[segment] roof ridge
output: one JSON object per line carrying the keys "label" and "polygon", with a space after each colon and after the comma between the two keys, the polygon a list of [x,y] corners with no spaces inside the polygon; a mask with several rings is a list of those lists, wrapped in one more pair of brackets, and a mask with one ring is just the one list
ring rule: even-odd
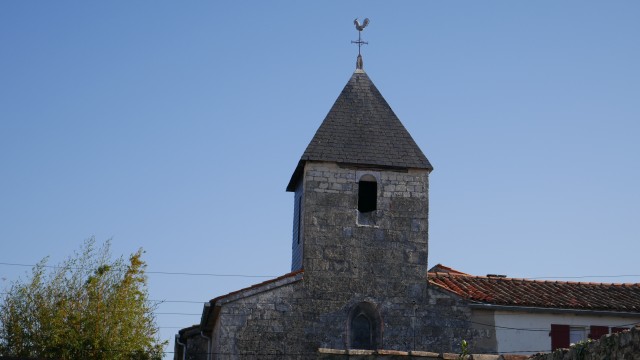
{"label": "roof ridge", "polygon": [[437,271],[433,272],[431,271],[427,273],[439,276],[462,277],[468,277],[473,278],[497,280],[502,281],[521,281],[539,283],[571,284],[581,285],[604,286],[634,287],[640,287],[640,283],[617,283],[595,282],[566,281],[544,279],[535,279],[511,277],[488,276],[484,275],[477,275],[462,273],[455,273],[439,272]]}

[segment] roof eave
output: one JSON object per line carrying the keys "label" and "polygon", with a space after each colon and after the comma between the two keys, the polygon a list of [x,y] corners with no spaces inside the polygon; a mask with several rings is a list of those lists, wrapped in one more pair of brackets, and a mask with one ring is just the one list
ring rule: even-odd
{"label": "roof eave", "polygon": [[640,318],[640,312],[617,311],[611,310],[595,310],[585,309],[563,308],[540,307],[524,306],[503,305],[499,305],[487,303],[470,301],[469,307],[473,309],[479,309],[497,311],[526,312],[533,313],[553,313],[564,314],[571,313],[569,314],[590,315],[606,316],[627,317],[635,317]]}
{"label": "roof eave", "polygon": [[305,162],[304,160],[300,160],[296,168],[293,173],[287,186],[286,189],[287,192],[295,192],[297,185],[299,182],[302,176],[304,168]]}
{"label": "roof eave", "polygon": [[414,167],[398,166],[375,164],[371,164],[366,162],[360,163],[332,161],[318,160],[313,160],[309,159],[305,160],[301,159],[298,164],[291,177],[286,189],[287,192],[295,192],[298,185],[303,176],[305,164],[309,161],[324,162],[329,162],[338,164],[338,166],[368,169],[373,169],[393,171],[405,171],[412,169],[425,170],[429,174],[433,171],[433,167],[429,163],[428,166],[420,167]]}

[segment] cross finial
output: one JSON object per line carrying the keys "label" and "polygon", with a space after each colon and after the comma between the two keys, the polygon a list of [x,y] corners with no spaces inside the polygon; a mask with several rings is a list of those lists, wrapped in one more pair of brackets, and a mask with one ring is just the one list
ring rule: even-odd
{"label": "cross finial", "polygon": [[361,46],[365,44],[368,44],[368,42],[362,40],[361,37],[361,33],[364,29],[364,28],[368,26],[369,22],[370,22],[368,18],[365,18],[362,24],[359,23],[358,18],[354,19],[354,24],[358,32],[359,37],[357,41],[351,41],[351,43],[358,44],[358,55],[357,59],[356,68],[362,70],[363,68],[363,63],[361,53]]}

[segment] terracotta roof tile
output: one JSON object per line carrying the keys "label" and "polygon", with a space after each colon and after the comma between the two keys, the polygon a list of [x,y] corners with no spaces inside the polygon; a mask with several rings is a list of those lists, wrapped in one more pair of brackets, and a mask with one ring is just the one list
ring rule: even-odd
{"label": "terracotta roof tile", "polygon": [[[545,281],[498,277],[473,276],[449,268],[449,272],[437,271],[430,271],[428,275],[429,284],[434,285],[458,295],[468,300],[495,305],[535,307],[609,311],[640,312],[640,284],[618,284],[577,282]],[[437,270],[445,267],[439,264]]]}

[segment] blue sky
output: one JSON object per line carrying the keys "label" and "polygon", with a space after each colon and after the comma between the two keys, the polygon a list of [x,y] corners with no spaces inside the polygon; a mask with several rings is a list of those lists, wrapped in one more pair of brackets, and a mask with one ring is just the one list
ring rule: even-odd
{"label": "blue sky", "polygon": [[[2,1],[0,14],[0,262],[32,264],[48,255],[57,264],[92,235],[101,241],[112,238],[114,254],[128,254],[143,246],[150,271],[278,276],[289,271],[293,197],[284,190],[302,152],[355,68],[356,47],[349,43],[358,37],[351,21],[356,17],[372,19],[362,36],[370,43],[363,48],[365,69],[434,166],[430,191],[430,266],[440,263],[474,274],[498,273],[516,277],[636,276],[579,278],[585,281],[640,282],[638,266],[640,203],[639,135],[640,131],[640,3],[633,1],[353,1],[299,2],[295,1],[173,2]],[[194,301],[194,303],[162,303],[157,311],[163,338],[171,339],[178,328],[199,322],[199,315],[204,301],[265,279],[225,277],[149,274],[151,299]],[[24,275],[28,268],[0,264],[0,287]]]}

